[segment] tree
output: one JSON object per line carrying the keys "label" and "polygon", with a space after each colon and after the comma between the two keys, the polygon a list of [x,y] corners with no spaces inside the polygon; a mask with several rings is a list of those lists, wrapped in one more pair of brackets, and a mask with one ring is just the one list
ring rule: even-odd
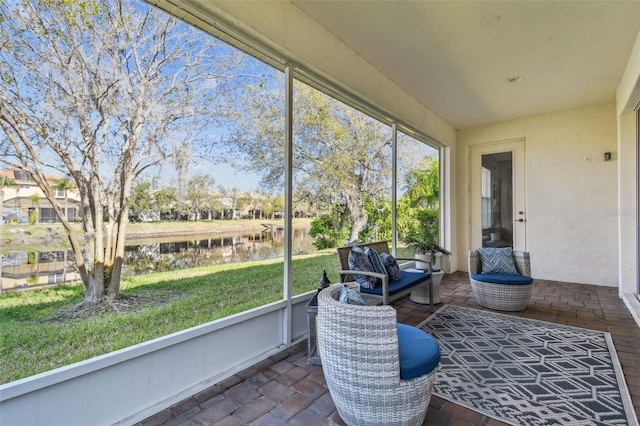
{"label": "tree", "polygon": [[275,214],[276,212],[280,212],[281,218],[284,211],[285,204],[284,197],[282,194],[278,194],[271,199],[272,219],[275,219]]}
{"label": "tree", "polygon": [[341,243],[346,236],[341,229],[336,228],[336,225],[331,215],[324,215],[311,221],[311,228],[309,232],[310,236],[314,238],[314,246],[319,250],[334,247]]}
{"label": "tree", "polygon": [[31,224],[35,224],[38,220],[38,208],[37,208],[40,198],[41,198],[39,194],[35,193],[30,195],[29,194],[28,198],[32,203],[33,209],[31,213],[29,215],[29,223]]}
{"label": "tree", "polygon": [[259,199],[258,195],[249,190],[245,190],[242,195],[242,199],[244,200],[244,203],[248,208],[251,214],[251,218],[255,220],[256,218],[256,214],[258,207],[259,203]]}
{"label": "tree", "polygon": [[57,182],[53,187],[54,190],[59,191],[64,193],[64,215],[67,220],[69,219],[68,210],[68,192],[74,189],[75,187],[72,181],[67,177],[63,177],[57,181]]}
{"label": "tree", "polygon": [[220,192],[227,198],[231,212],[231,219],[236,219],[238,211],[242,209],[244,205],[245,200],[244,195],[239,188],[234,186],[231,189]]}
{"label": "tree", "polygon": [[398,217],[397,228],[399,237],[404,239],[410,235],[422,235],[426,232],[430,232],[425,229],[425,223],[434,223],[432,216],[434,213],[438,218],[439,202],[439,162],[435,154],[424,157],[418,167],[410,170],[405,176],[404,193],[398,203]]}
{"label": "tree", "polygon": [[419,168],[411,170],[406,177],[405,187],[406,191],[405,194],[411,201],[411,206],[421,206],[431,209],[437,209],[439,204],[439,162],[435,154],[425,157]]}
{"label": "tree", "polygon": [[[163,217],[162,213],[166,213],[171,212],[176,204],[177,200],[176,191],[174,187],[167,187],[165,188],[160,188],[156,189],[153,193],[153,202],[152,202],[154,210],[158,212],[161,218]],[[172,219],[176,219],[173,216]]]}
{"label": "tree", "polygon": [[[259,189],[254,191],[252,195],[252,200],[253,205],[252,207],[254,211],[253,218],[256,219],[264,219],[268,207],[267,207],[270,200],[271,196],[268,192],[264,190]],[[256,211],[260,213],[256,218]]]}
{"label": "tree", "polygon": [[365,201],[365,206],[368,220],[366,226],[360,235],[364,235],[366,240],[373,241],[390,240],[392,235],[391,221],[392,217],[391,199],[382,199],[372,200],[368,197]]}
{"label": "tree", "polygon": [[[192,146],[199,146],[205,138],[205,130],[212,127],[223,112],[224,94],[234,87],[235,81],[228,70],[237,69],[243,55],[222,46],[220,42],[199,32],[143,3],[123,0],[26,0],[22,2],[0,2],[0,127],[6,138],[0,139],[3,162],[29,172],[51,203],[67,234],[85,290],[85,302],[101,302],[105,297],[114,298],[118,295],[133,180],[151,166],[173,159],[185,171],[181,159],[188,158]],[[70,178],[79,193],[83,215],[84,241],[74,235],[67,217],[55,202],[53,187],[45,178],[45,171],[52,169]]]}
{"label": "tree", "polygon": [[35,208],[40,200],[40,195],[36,193],[29,195],[28,198],[32,203],[32,206]]}
{"label": "tree", "polygon": [[[293,162],[295,198],[319,206],[329,207],[339,204],[344,206],[345,217],[350,227],[350,241],[357,241],[367,221],[365,206],[365,198],[377,199],[390,197],[391,160],[391,136],[390,128],[358,111],[304,84],[296,82],[294,86],[294,135]],[[262,176],[261,187],[282,190],[284,183],[284,121],[282,91],[270,91],[268,87],[260,86],[247,91],[238,101],[242,108],[251,110],[253,114],[237,114],[237,133],[230,145],[234,155],[245,158],[249,168]]]}
{"label": "tree", "polygon": [[153,201],[152,182],[147,180],[140,181],[136,181],[136,184],[132,186],[130,199],[129,220],[134,221],[144,221],[157,216],[157,212],[153,212]]}
{"label": "tree", "polygon": [[195,221],[199,220],[201,212],[211,209],[213,187],[216,181],[209,175],[199,174],[194,176],[186,183],[185,199],[183,203],[184,207],[183,211]]}
{"label": "tree", "polygon": [[250,191],[246,190],[243,190],[238,196],[236,205],[239,210],[242,211],[251,207],[254,205],[254,200],[253,196]]}

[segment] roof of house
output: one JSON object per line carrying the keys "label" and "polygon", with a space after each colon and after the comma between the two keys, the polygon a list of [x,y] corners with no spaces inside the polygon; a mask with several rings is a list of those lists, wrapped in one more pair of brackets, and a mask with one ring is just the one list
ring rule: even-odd
{"label": "roof of house", "polygon": [[[8,178],[18,184],[22,184],[35,185],[35,182],[29,172],[16,167],[0,170],[0,176],[4,176]],[[62,178],[48,173],[43,173],[44,177],[51,182],[56,182]]]}

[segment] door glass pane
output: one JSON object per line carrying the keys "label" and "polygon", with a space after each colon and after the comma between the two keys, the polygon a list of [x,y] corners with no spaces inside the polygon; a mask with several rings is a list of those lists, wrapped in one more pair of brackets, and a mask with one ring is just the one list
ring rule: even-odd
{"label": "door glass pane", "polygon": [[513,247],[513,224],[514,220],[513,209],[513,159],[512,152],[502,152],[482,155],[481,196],[482,247]]}

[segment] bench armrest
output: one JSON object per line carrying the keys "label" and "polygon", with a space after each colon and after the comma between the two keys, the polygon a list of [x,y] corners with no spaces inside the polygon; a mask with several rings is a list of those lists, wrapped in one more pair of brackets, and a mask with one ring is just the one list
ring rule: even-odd
{"label": "bench armrest", "polygon": [[340,270],[339,273],[341,277],[340,281],[342,282],[342,276],[347,275],[355,275],[353,274],[368,276],[372,276],[377,278],[381,280],[383,302],[384,306],[388,304],[389,294],[389,278],[387,274],[383,274],[375,272],[362,271],[354,270]]}
{"label": "bench armrest", "polygon": [[[418,260],[423,263],[427,263],[429,266],[427,272],[427,273],[431,274],[433,270],[433,265],[431,261],[432,260],[427,261],[423,260]],[[411,261],[418,261],[414,258],[396,258],[396,260]]]}
{"label": "bench armrest", "polygon": [[341,276],[350,274],[351,275],[358,275],[371,276],[384,280],[384,278],[388,278],[389,277],[385,274],[381,274],[381,273],[365,271],[353,270],[340,270],[339,273]]}

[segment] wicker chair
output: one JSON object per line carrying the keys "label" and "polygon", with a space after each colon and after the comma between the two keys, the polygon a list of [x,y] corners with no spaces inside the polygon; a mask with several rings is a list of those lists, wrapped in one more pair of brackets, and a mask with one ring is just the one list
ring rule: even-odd
{"label": "wicker chair", "polygon": [[[320,292],[318,299],[317,329],[319,350],[324,374],[331,395],[342,420],[349,425],[421,425],[424,420],[432,392],[437,366],[427,374],[408,380],[401,379],[396,312],[392,306],[364,306],[341,303],[337,300],[342,284],[335,284]],[[346,284],[357,290],[359,286],[356,282]]]}
{"label": "wicker chair", "polygon": [[520,276],[513,276],[505,275],[503,280],[497,280],[501,282],[494,282],[491,276],[485,277],[482,273],[481,258],[477,250],[469,250],[468,268],[470,283],[477,302],[482,306],[490,309],[504,311],[520,311],[525,309],[531,297],[533,286],[533,281],[531,278],[530,257],[529,252],[517,251],[512,252],[515,266]]}

